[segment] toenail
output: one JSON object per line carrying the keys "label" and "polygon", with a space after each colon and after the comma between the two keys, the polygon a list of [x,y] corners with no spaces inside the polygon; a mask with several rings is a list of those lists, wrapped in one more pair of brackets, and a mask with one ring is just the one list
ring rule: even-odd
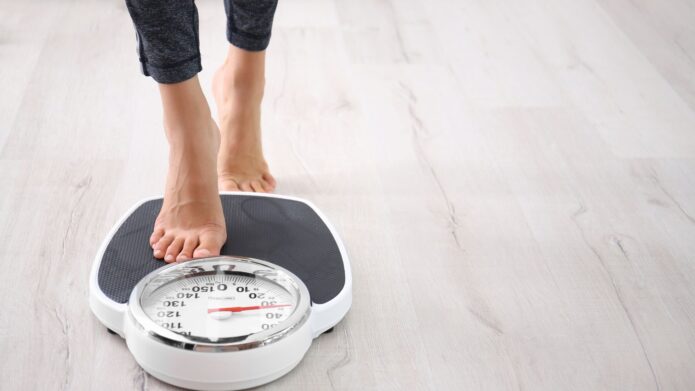
{"label": "toenail", "polygon": [[155,250],[154,252],[154,256],[157,257],[161,256],[162,252],[161,250]]}
{"label": "toenail", "polygon": [[172,254],[168,254],[167,256],[166,254],[165,261],[170,261],[174,259],[172,258],[174,258]]}
{"label": "toenail", "polygon": [[196,255],[197,255],[201,257],[205,257],[210,255],[210,251],[206,249],[201,249],[197,251],[196,250]]}

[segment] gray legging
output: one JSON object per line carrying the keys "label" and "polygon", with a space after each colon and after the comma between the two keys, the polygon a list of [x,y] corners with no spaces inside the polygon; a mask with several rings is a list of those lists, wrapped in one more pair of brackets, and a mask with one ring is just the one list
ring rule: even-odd
{"label": "gray legging", "polygon": [[[199,47],[198,16],[194,0],[126,0],[126,4],[135,26],[137,37],[139,58],[144,75],[153,77],[158,83],[176,83],[189,79],[202,70]],[[251,51],[264,51],[269,43],[274,15],[278,0],[223,0],[227,17],[227,40],[237,47]]]}

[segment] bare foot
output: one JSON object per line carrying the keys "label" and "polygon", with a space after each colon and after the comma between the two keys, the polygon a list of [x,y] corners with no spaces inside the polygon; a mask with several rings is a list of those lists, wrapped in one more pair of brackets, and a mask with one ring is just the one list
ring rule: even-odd
{"label": "bare foot", "polygon": [[217,103],[221,140],[217,163],[218,175],[218,185],[220,190],[258,192],[272,192],[277,184],[270,172],[262,151],[261,128],[260,119],[264,85],[264,52],[248,52],[230,45],[228,57],[224,65],[216,71],[213,81],[213,94]]}
{"label": "bare foot", "polygon": [[196,77],[181,83],[159,86],[164,110],[164,123],[170,146],[169,168],[163,204],[154,226],[150,241],[153,251],[154,257],[170,262],[217,255],[226,240],[226,229],[217,185],[216,164],[216,156],[219,145],[219,132],[210,116],[210,112]]}

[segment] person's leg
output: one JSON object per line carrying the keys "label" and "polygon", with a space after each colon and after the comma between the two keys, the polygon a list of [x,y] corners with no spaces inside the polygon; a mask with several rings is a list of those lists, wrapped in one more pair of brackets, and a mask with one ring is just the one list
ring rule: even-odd
{"label": "person's leg", "polygon": [[154,226],[150,241],[155,257],[170,262],[198,257],[217,255],[226,239],[225,224],[217,185],[216,158],[219,146],[219,133],[211,117],[210,110],[203,94],[196,74],[201,70],[198,45],[197,14],[193,1],[139,0],[126,0],[138,35],[138,46],[143,72],[159,82],[159,89],[163,108],[164,126],[169,144],[169,167],[163,204]]}
{"label": "person's leg", "polygon": [[196,76],[184,82],[173,84],[160,84],[160,93],[164,110],[164,124],[170,148],[169,155],[169,168],[163,205],[155,224],[150,243],[153,247],[154,256],[170,262],[215,255],[219,255],[220,250],[226,239],[226,229],[217,185],[216,160],[219,144],[219,134]]}
{"label": "person's leg", "polygon": [[227,34],[229,44],[226,62],[216,71],[213,83],[213,92],[218,108],[218,122],[220,127],[221,143],[218,159],[218,182],[221,190],[237,190],[261,192],[270,192],[274,190],[276,183],[268,168],[262,149],[260,116],[265,80],[265,51],[270,39],[273,18],[278,0],[225,0],[228,21]]}
{"label": "person's leg", "polygon": [[198,31],[198,16],[196,7],[193,0],[126,0],[126,5],[136,30],[137,48],[142,71],[146,76],[150,76],[159,83],[175,83],[184,81],[194,76],[202,70],[200,58]]}

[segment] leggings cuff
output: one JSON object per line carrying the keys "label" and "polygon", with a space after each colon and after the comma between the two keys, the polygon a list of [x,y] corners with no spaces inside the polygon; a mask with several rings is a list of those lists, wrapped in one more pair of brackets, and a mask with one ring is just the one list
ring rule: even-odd
{"label": "leggings cuff", "polygon": [[168,84],[178,83],[190,79],[202,70],[201,59],[199,53],[198,55],[176,63],[160,66],[156,66],[147,62],[145,59],[140,59],[141,63],[142,73],[146,76],[150,76],[159,83]]}
{"label": "leggings cuff", "polygon": [[241,49],[249,51],[261,51],[265,50],[268,46],[270,41],[270,33],[266,36],[259,36],[251,37],[243,35],[237,32],[232,32],[231,29],[228,29],[227,34],[227,39],[229,43]]}

